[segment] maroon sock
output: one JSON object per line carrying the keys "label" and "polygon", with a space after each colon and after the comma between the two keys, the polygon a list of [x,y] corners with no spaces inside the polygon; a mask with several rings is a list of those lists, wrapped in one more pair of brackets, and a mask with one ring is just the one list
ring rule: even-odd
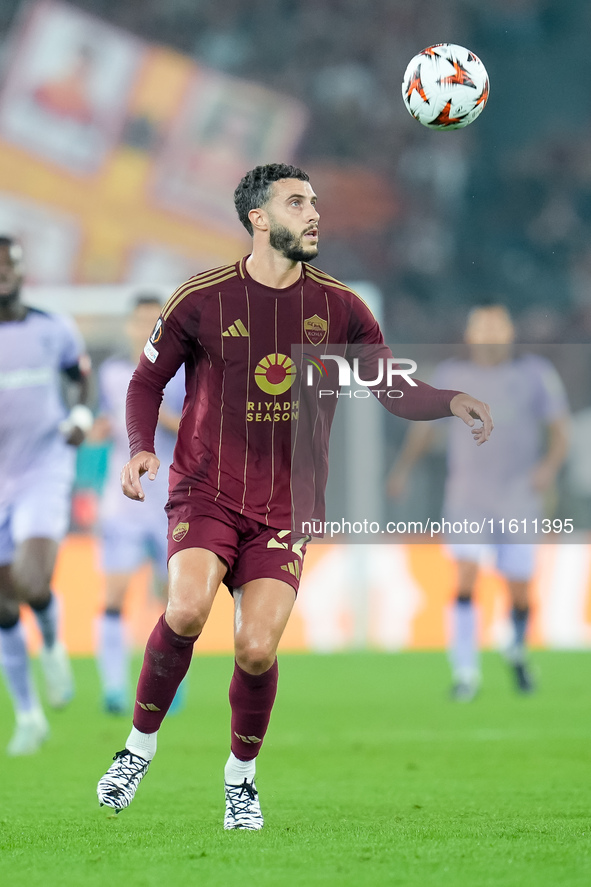
{"label": "maroon sock", "polygon": [[277,658],[269,670],[259,675],[252,675],[246,672],[236,663],[230,685],[229,696],[232,713],[231,722],[231,750],[238,759],[244,761],[252,760],[257,756],[267,729],[277,690],[278,668]]}
{"label": "maroon sock", "polygon": [[178,635],[169,626],[162,615],[149,638],[146,647],[143,664],[138,683],[133,722],[134,727],[143,733],[152,733],[158,730],[171,704],[176,692],[188,669],[192,658],[193,646],[199,635],[188,637]]}

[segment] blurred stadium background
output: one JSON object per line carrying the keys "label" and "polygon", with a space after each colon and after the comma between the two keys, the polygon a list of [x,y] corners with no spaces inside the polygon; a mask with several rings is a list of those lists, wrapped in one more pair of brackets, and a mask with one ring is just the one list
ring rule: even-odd
{"label": "blurred stadium background", "polygon": [[[27,258],[27,300],[38,306],[73,313],[96,365],[122,344],[121,318],[139,290],[167,294],[190,274],[236,259],[249,248],[234,214],[231,195],[241,175],[254,165],[279,159],[299,164],[310,173],[322,214],[321,268],[362,288],[373,298],[388,341],[398,344],[460,342],[467,310],[485,299],[505,301],[516,317],[520,341],[542,347],[561,344],[559,364],[582,428],[589,427],[588,355],[591,336],[591,124],[588,53],[591,6],[584,0],[450,0],[444,4],[417,0],[254,0],[246,5],[236,0],[82,0],[70,3],[0,2],[0,229],[23,239]],[[439,546],[383,548],[372,571],[367,548],[312,549],[300,606],[283,646],[327,650],[370,645],[390,649],[443,646],[445,605],[453,584],[452,569]],[[400,80],[409,58],[425,46],[443,40],[467,45],[486,63],[492,95],[481,118],[465,131],[430,133],[410,118],[400,98]],[[106,451],[89,445],[80,452],[72,528],[58,566],[57,587],[66,598],[67,640],[73,652],[90,653],[93,616],[101,593],[93,531]],[[583,536],[580,545],[548,546],[540,555],[534,642],[546,646],[587,647],[591,639],[591,554]],[[374,408],[362,439],[354,439],[345,410],[334,438],[348,443],[334,452],[333,497],[349,482],[360,451],[372,455],[374,489],[379,487],[404,428]],[[486,571],[481,582],[484,644],[500,643],[505,631],[505,599],[497,576]],[[412,492],[413,513],[434,513],[440,493],[444,457],[436,452],[417,473]],[[558,508],[586,510],[591,488],[578,459],[565,470]],[[146,574],[140,575],[132,602],[139,645],[152,622]],[[228,650],[230,629],[222,601],[204,648]],[[332,597],[314,595],[328,569],[334,578]],[[383,575],[398,575],[396,587],[384,588]]]}

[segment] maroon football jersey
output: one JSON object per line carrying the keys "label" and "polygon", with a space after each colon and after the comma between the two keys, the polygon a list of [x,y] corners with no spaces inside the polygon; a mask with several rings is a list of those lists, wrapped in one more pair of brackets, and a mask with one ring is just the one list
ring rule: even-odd
{"label": "maroon football jersey", "polygon": [[[131,381],[127,401],[127,422],[132,456],[143,450],[154,452],[154,431],[163,388],[184,362],[186,378],[186,396],[170,478],[170,491],[184,487],[271,527],[299,529],[302,520],[324,521],[324,495],[327,477],[329,433],[338,397],[319,396],[319,389],[338,390],[338,363],[324,361],[325,377],[308,369],[325,354],[347,355],[350,348],[373,346],[371,354],[391,357],[378,324],[363,300],[344,284],[305,263],[299,280],[288,288],[274,289],[257,282],[248,275],[245,257],[240,262],[197,275],[177,289],[167,303]],[[450,415],[449,403],[456,391],[440,391],[417,380],[416,388],[407,384],[400,399],[384,397],[384,384],[373,386],[381,391],[380,401],[394,414],[413,419],[434,419]],[[365,360],[363,372],[371,372],[371,361]]]}

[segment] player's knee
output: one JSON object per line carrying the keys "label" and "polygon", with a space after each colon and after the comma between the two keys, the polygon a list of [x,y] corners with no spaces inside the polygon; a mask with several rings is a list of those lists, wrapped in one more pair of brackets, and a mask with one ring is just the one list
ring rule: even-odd
{"label": "player's knee", "polygon": [[49,584],[50,578],[46,574],[44,570],[40,570],[35,564],[29,564],[24,561],[14,565],[12,571],[12,578],[15,586],[18,590],[20,596],[23,601],[37,608],[41,608],[49,602],[51,595]]}
{"label": "player's knee", "polygon": [[9,629],[15,626],[19,620],[19,606],[18,601],[0,597],[0,629]]}
{"label": "player's knee", "polygon": [[122,610],[127,590],[127,582],[116,583],[109,581],[106,588],[104,601],[106,610]]}
{"label": "player's knee", "polygon": [[265,672],[272,666],[276,656],[276,648],[275,644],[257,639],[249,639],[237,637],[235,644],[235,657],[238,664],[242,669],[252,674],[261,674]]}
{"label": "player's knee", "polygon": [[205,624],[208,613],[193,605],[189,605],[183,602],[178,601],[176,602],[169,602],[166,611],[166,622],[175,633],[185,636],[191,636],[200,634]]}

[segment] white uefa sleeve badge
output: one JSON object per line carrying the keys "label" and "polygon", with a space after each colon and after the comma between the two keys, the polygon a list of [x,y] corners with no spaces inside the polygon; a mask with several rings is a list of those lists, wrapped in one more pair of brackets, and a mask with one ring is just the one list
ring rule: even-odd
{"label": "white uefa sleeve badge", "polygon": [[159,355],[158,349],[154,348],[149,340],[144,347],[144,353],[147,358],[150,362],[154,363]]}

